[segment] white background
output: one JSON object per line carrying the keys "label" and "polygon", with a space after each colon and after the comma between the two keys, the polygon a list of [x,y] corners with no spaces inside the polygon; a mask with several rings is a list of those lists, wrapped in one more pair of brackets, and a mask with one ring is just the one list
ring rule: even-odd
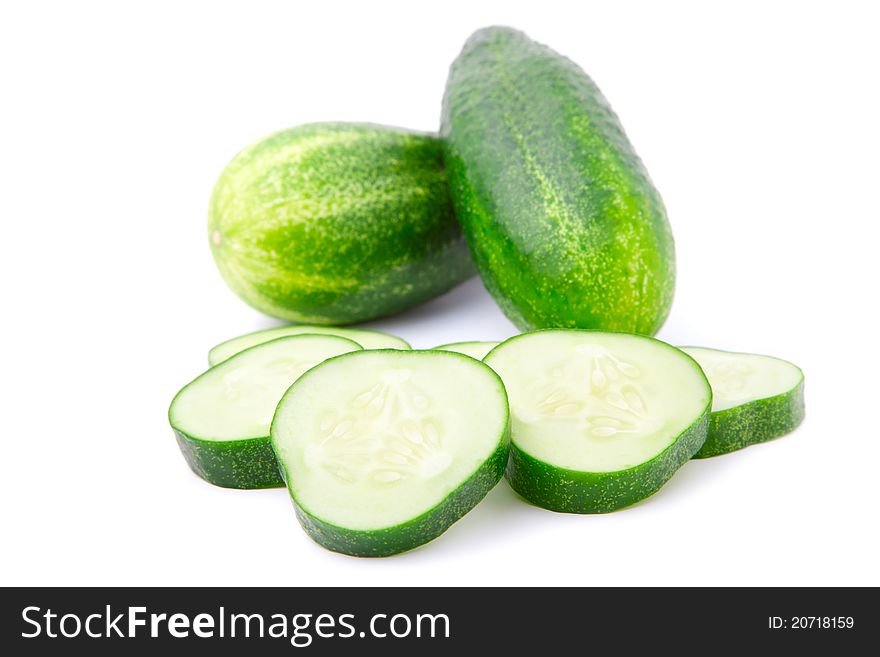
{"label": "white background", "polygon": [[[0,584],[231,584],[235,585],[438,584],[880,584],[878,528],[877,318],[880,120],[878,13],[870,3],[749,3],[517,2],[502,2],[56,3],[20,3],[0,9],[0,264],[3,288]],[[808,418],[790,437],[723,457],[688,463],[658,495],[632,508],[604,516],[562,516],[527,505],[503,483],[435,543],[384,561],[356,559],[323,551],[300,530],[284,490],[236,491],[212,487],[189,473],[166,422],[167,406],[176,390],[205,368],[207,348],[228,337],[276,324],[243,304],[224,286],[211,260],[206,237],[206,204],[215,178],[239,148],[274,130],[313,120],[358,120],[436,130],[447,68],[472,30],[491,24],[514,25],[579,62],[609,97],[665,199],[677,241],[678,285],[672,315],[658,337],[673,342],[774,354],[797,362],[806,371]],[[371,325],[397,333],[419,348],[456,340],[505,338],[515,332],[475,279],[435,301]]]}

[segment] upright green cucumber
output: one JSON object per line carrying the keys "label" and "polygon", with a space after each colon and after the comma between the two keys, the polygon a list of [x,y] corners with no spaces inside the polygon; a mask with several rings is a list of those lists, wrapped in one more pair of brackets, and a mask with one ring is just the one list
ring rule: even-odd
{"label": "upright green cucumber", "polygon": [[238,154],[219,177],[210,204],[208,237],[215,261],[226,283],[246,302],[269,315],[296,322],[315,324],[347,324],[392,314],[446,291],[474,273],[466,245],[453,215],[439,140],[431,135],[366,124],[325,123],[305,125],[271,135]]}
{"label": "upright green cucumber", "polygon": [[474,33],[451,68],[444,98],[441,130],[454,205],[484,283],[508,317],[522,330],[551,327],[599,329],[654,334],[664,322],[672,302],[674,283],[674,244],[663,203],[610,106],[592,80],[574,63],[512,28],[491,27]]}

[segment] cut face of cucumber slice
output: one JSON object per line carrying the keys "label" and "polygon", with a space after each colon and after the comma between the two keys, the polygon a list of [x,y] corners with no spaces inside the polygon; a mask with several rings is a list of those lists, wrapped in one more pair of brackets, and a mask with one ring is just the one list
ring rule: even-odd
{"label": "cut face of cucumber slice", "polygon": [[709,379],[714,395],[707,441],[695,457],[701,458],[723,454],[784,435],[792,431],[802,422],[805,412],[803,392],[804,380],[802,371],[791,363],[769,356],[730,352],[698,347],[683,347],[701,366]]}
{"label": "cut face of cucumber slice", "polygon": [[270,438],[301,524],[315,541],[331,550],[358,556],[385,556],[407,550],[432,540],[470,509],[501,479],[507,458],[508,408],[503,384],[496,374],[483,364],[459,354],[434,351],[362,351],[331,359],[307,373],[285,394],[275,414]]}
{"label": "cut face of cucumber slice", "polygon": [[613,511],[655,493],[700,447],[705,439],[712,390],[699,366],[683,352],[657,340],[637,335],[573,330],[544,330],[517,336],[497,346],[484,361],[502,377],[508,392],[511,411],[511,459],[507,475],[514,489],[533,503],[554,510],[578,513]]}
{"label": "cut face of cucumber slice", "polygon": [[263,488],[283,485],[269,442],[269,429],[276,406],[286,390],[306,371],[328,358],[361,349],[360,345],[348,339],[336,336],[303,334],[276,339],[242,351],[210,369],[183,388],[173,400],[169,410],[169,420],[184,455],[194,472],[211,483],[230,488]]}
{"label": "cut face of cucumber slice", "polygon": [[465,342],[451,343],[435,347],[436,350],[450,351],[460,353],[469,356],[478,360],[482,360],[493,348],[499,344],[498,342],[478,341],[467,341]]}
{"label": "cut face of cucumber slice", "polygon": [[303,334],[333,335],[347,338],[357,343],[365,349],[402,349],[407,350],[411,348],[408,343],[400,338],[382,332],[363,329],[321,326],[297,325],[289,325],[255,332],[236,337],[216,345],[209,351],[208,360],[211,366],[218,364],[236,353],[253,346],[282,337]]}

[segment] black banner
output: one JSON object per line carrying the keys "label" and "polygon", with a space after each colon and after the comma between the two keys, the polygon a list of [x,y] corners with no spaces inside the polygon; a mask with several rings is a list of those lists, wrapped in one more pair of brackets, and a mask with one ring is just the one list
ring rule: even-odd
{"label": "black banner", "polygon": [[457,648],[488,648],[519,653],[566,648],[587,654],[601,647],[614,646],[625,652],[638,648],[700,652],[721,647],[726,650],[744,648],[832,650],[844,655],[878,636],[878,602],[872,589],[644,589],[444,588],[440,589],[292,588],[211,588],[189,589],[147,588],[2,589],[2,647],[5,654],[65,654],[70,648],[87,650],[90,655],[118,655],[130,647],[162,649],[162,655],[191,654],[193,648],[211,650],[213,654],[241,654],[243,649],[258,654],[344,654],[358,650],[381,650],[386,654],[440,655]]}

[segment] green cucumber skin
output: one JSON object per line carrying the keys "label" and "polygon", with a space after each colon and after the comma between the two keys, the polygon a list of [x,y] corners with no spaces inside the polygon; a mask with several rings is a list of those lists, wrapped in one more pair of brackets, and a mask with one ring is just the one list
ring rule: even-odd
{"label": "green cucumber skin", "polygon": [[304,125],[272,135],[238,154],[220,176],[210,202],[208,239],[217,265],[226,283],[247,303],[265,313],[288,321],[313,324],[349,324],[392,314],[443,293],[474,274],[468,250],[453,213],[442,158],[442,146],[435,136],[368,124],[325,123]]}
{"label": "green cucumber skin", "polygon": [[494,453],[475,471],[473,475],[436,506],[418,517],[396,526],[374,531],[363,531],[347,529],[325,522],[309,513],[292,498],[296,515],[305,532],[317,543],[328,550],[358,557],[386,557],[413,549],[429,542],[440,535],[477,505],[502,478],[508,458],[509,434],[509,419],[508,428]]}
{"label": "green cucumber skin", "polygon": [[702,448],[695,454],[694,458],[706,458],[725,454],[780,437],[794,431],[801,423],[805,416],[804,385],[803,378],[798,386],[786,393],[758,400],[720,411],[711,413],[707,439]]}
{"label": "green cucumber skin", "polygon": [[709,422],[709,405],[704,413],[672,444],[651,460],[623,471],[600,473],[579,472],[555,466],[535,458],[511,443],[506,476],[513,489],[526,500],[540,507],[557,512],[580,514],[607,513],[631,505],[656,493],[682,465],[692,458],[705,443]]}
{"label": "green cucumber skin", "polygon": [[512,29],[492,27],[474,33],[451,68],[444,98],[441,131],[454,206],[485,285],[507,316],[523,331],[538,328],[590,328],[654,335],[666,319],[673,297],[675,275],[673,239],[663,203],[609,105],[591,79],[576,64]]}
{"label": "green cucumber skin", "polygon": [[175,429],[174,433],[180,449],[186,461],[194,473],[206,481],[219,487],[238,489],[258,489],[283,487],[284,483],[268,436],[234,441],[208,441],[195,438]]}

